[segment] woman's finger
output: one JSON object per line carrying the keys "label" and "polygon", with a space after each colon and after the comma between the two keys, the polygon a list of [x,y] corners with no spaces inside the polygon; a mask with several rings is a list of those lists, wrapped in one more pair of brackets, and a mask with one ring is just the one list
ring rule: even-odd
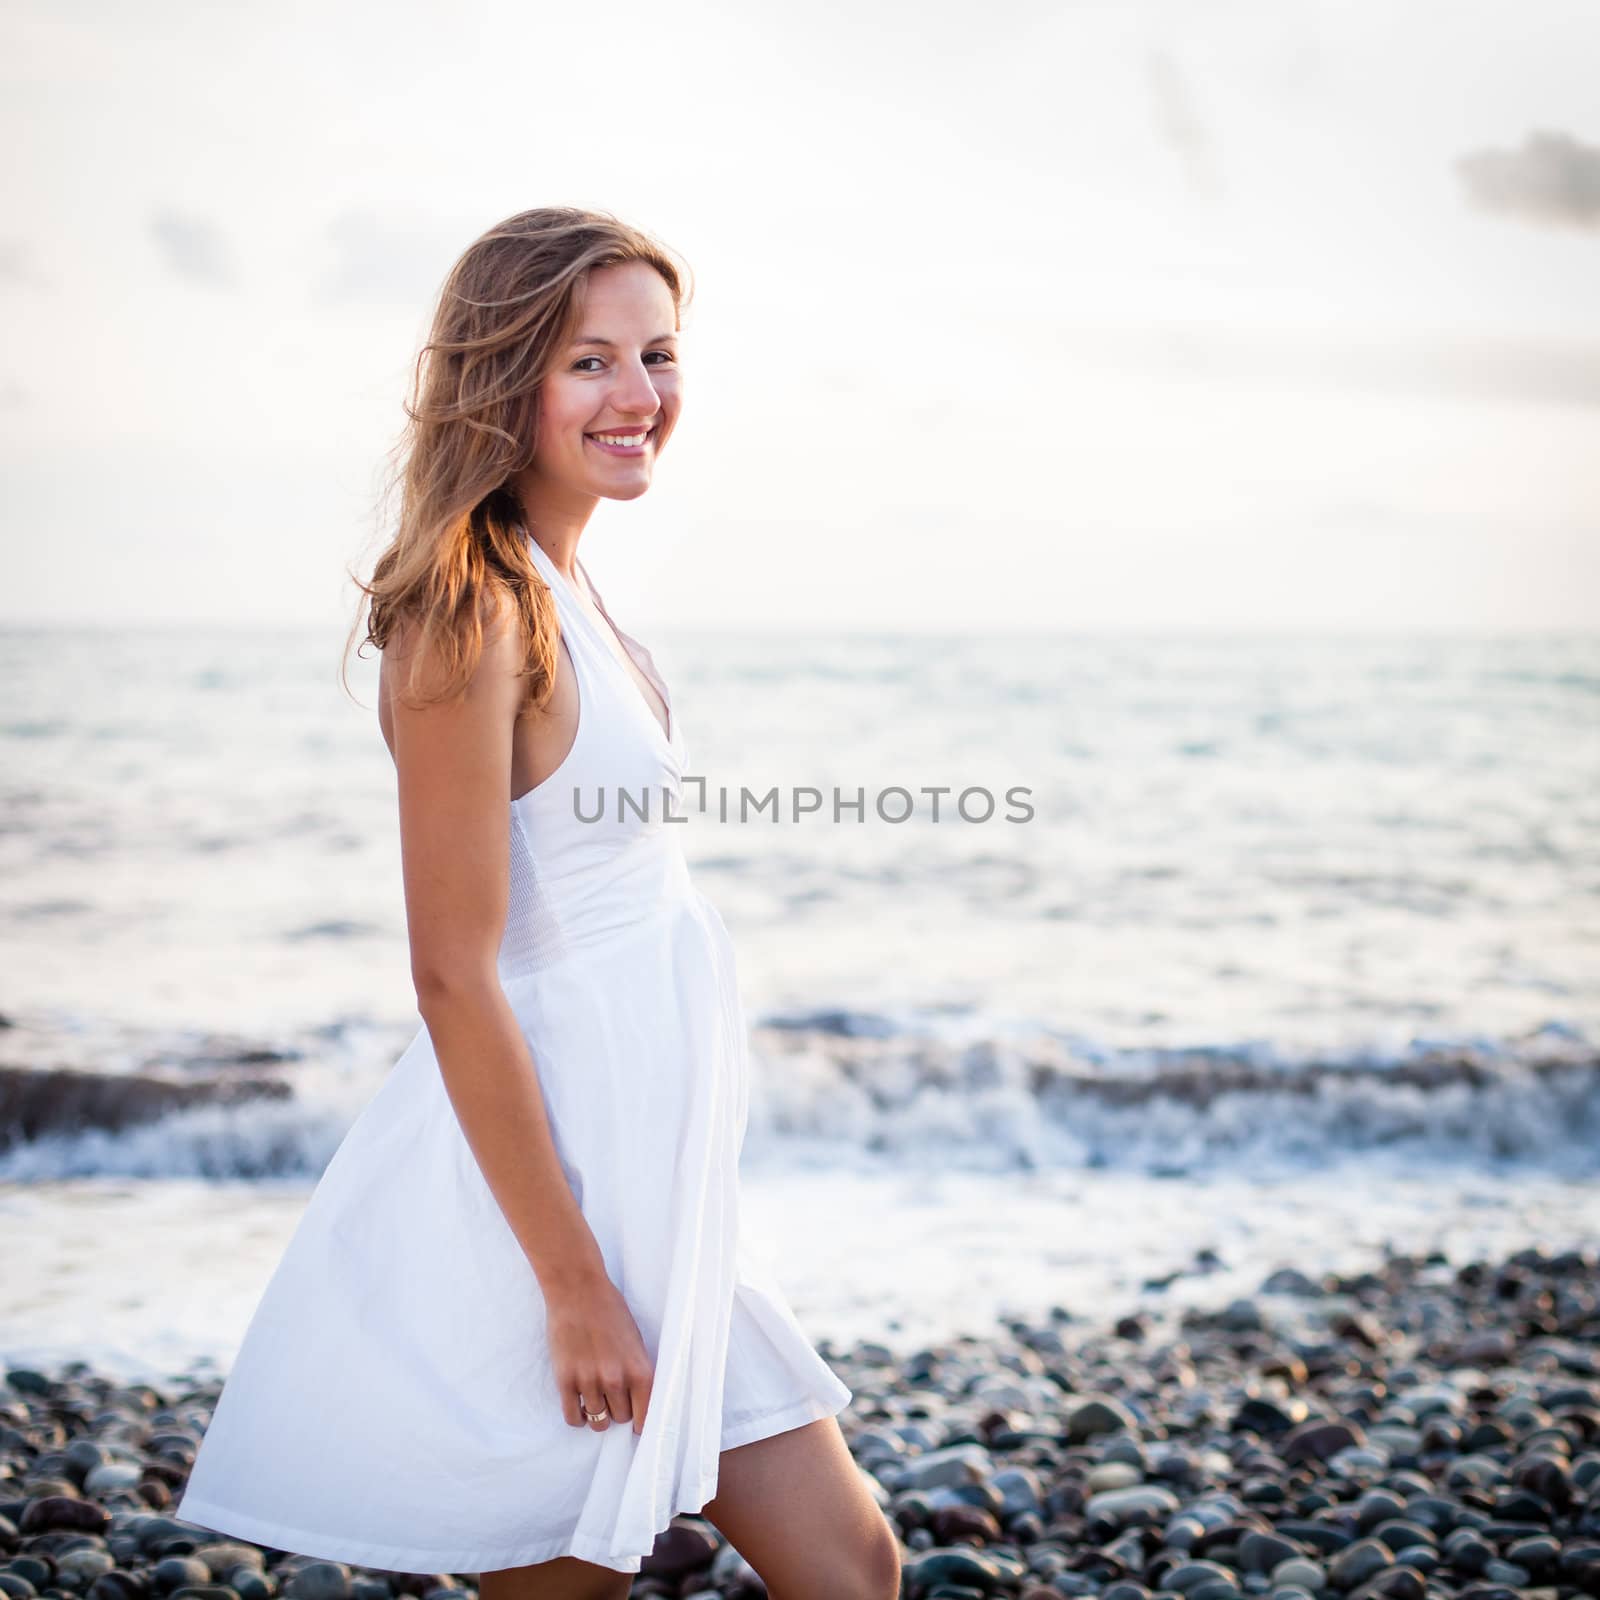
{"label": "woman's finger", "polygon": [[642,1431],[647,1413],[652,1382],[652,1377],[646,1377],[636,1381],[631,1388],[630,1403],[636,1434]]}
{"label": "woman's finger", "polygon": [[605,1388],[606,1402],[609,1408],[611,1420],[620,1423],[631,1422],[632,1414],[629,1394],[625,1383],[620,1377],[614,1381],[608,1381]]}
{"label": "woman's finger", "polygon": [[580,1415],[581,1421],[595,1431],[604,1431],[609,1425],[611,1420],[608,1403],[600,1386],[596,1383],[580,1391],[579,1395]]}
{"label": "woman's finger", "polygon": [[567,1422],[574,1427],[581,1427],[586,1425],[586,1420],[582,1413],[583,1402],[580,1396],[574,1392],[569,1392],[563,1405],[563,1411]]}

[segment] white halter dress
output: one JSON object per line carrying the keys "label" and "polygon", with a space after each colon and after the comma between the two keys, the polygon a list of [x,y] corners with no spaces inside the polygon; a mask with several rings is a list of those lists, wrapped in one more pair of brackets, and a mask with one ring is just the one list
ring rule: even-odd
{"label": "white halter dress", "polygon": [[740,1241],[737,1170],[748,1110],[748,1053],[732,945],[719,913],[692,884],[682,848],[686,746],[680,716],[646,649],[604,617],[668,706],[670,737],[565,577],[531,537],[528,551],[552,591],[581,701],[576,740],[557,772],[510,804],[510,905],[498,961],[502,987],[531,1049],[562,1167],[655,1366],[644,1430],[615,1420],[603,1430],[567,1423],[555,1385],[540,1286],[456,1122],[426,1026],[420,1028],[325,1169],[248,1326],[174,1515],[182,1520],[269,1547],[393,1571],[476,1573],[568,1556],[633,1573],[676,1513],[699,1510],[717,1492],[719,1452],[838,1413],[853,1395],[810,1344],[769,1267]]}

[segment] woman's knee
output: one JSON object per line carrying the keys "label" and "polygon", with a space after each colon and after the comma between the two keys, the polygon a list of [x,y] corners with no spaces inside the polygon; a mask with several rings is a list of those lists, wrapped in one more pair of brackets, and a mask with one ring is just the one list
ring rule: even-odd
{"label": "woman's knee", "polygon": [[632,1575],[569,1556],[563,1556],[535,1564],[480,1573],[479,1600],[625,1600],[632,1586]]}
{"label": "woman's knee", "polygon": [[900,1588],[900,1545],[862,1470],[854,1462],[836,1419],[831,1417],[728,1451],[721,1458],[718,1493],[703,1511],[764,1581],[773,1600],[893,1600]]}
{"label": "woman's knee", "polygon": [[860,1560],[860,1600],[892,1600],[900,1594],[902,1585],[901,1544],[888,1517],[880,1517],[877,1528],[866,1538]]}
{"label": "woman's knee", "polygon": [[833,1543],[829,1549],[813,1549],[802,1588],[768,1584],[772,1600],[896,1600],[902,1589],[900,1544],[888,1520],[880,1516],[873,1525]]}

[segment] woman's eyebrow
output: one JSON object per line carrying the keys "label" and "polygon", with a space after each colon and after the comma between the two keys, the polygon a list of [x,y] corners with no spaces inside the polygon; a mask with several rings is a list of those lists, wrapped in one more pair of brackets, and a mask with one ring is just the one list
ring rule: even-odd
{"label": "woman's eyebrow", "polygon": [[[597,345],[611,348],[615,348],[614,341],[598,336],[582,336],[572,341],[573,345]],[[675,340],[678,335],[670,332],[658,335],[648,342],[654,344]]]}

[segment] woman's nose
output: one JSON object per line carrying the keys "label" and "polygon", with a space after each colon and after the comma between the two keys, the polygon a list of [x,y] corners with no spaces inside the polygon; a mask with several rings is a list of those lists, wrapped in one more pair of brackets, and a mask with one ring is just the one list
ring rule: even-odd
{"label": "woman's nose", "polygon": [[659,407],[659,398],[650,374],[643,366],[635,365],[620,367],[618,381],[612,397],[613,407],[620,411],[638,412],[642,415],[652,415]]}

